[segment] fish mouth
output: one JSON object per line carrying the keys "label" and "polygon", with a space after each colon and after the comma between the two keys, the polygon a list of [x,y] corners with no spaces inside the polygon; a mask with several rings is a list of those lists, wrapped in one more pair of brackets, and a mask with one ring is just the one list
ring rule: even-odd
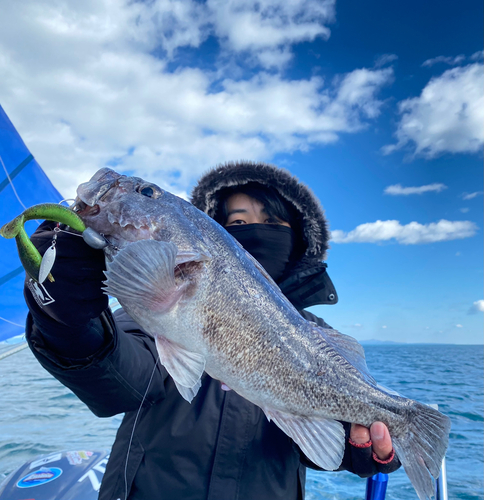
{"label": "fish mouth", "polygon": [[74,212],[76,212],[81,218],[86,217],[98,215],[100,211],[100,206],[96,204],[93,206],[91,206],[82,201],[81,199],[77,198],[72,208]]}
{"label": "fish mouth", "polygon": [[[136,231],[140,231],[143,233],[154,233],[157,227],[150,218],[142,217],[136,220],[128,219],[124,218],[122,214],[117,216],[107,209],[107,222],[115,228],[115,232],[126,231],[129,233]],[[71,208],[75,212],[82,218],[94,217],[100,214],[101,208],[99,204],[91,206],[86,203],[79,198],[78,197]]]}

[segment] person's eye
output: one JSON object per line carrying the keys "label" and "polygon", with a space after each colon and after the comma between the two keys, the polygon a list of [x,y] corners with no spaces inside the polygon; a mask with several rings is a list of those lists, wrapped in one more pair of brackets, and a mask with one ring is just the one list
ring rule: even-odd
{"label": "person's eye", "polygon": [[273,217],[269,218],[267,218],[264,222],[264,224],[281,224],[281,221]]}
{"label": "person's eye", "polygon": [[226,226],[233,225],[239,225],[246,224],[246,221],[242,219],[237,219],[227,222]]}

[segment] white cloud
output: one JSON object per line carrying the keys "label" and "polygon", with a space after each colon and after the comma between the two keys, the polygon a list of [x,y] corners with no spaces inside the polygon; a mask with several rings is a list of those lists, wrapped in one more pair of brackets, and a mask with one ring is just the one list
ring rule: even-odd
{"label": "white cloud", "polygon": [[483,191],[476,191],[478,192],[468,193],[464,193],[462,196],[464,200],[469,200],[474,198],[483,194]]}
{"label": "white cloud", "polygon": [[462,55],[459,55],[454,57],[438,56],[434,58],[426,60],[422,65],[424,67],[430,67],[436,64],[441,63],[445,63],[449,65],[457,65],[461,63],[465,60],[465,56],[461,54]]}
{"label": "white cloud", "polygon": [[399,184],[389,186],[385,188],[384,193],[391,195],[403,195],[422,194],[428,192],[440,192],[443,190],[447,189],[447,186],[441,183],[435,183],[416,187],[404,187]]}
{"label": "white cloud", "polygon": [[470,59],[476,61],[476,60],[480,60],[484,58],[484,50],[480,50],[482,51],[478,51],[471,55]]}
{"label": "white cloud", "polygon": [[484,300],[479,300],[474,302],[468,312],[468,314],[475,314],[479,312],[484,312]]}
{"label": "white cloud", "polygon": [[159,47],[167,52],[168,57],[172,58],[179,47],[199,47],[210,35],[214,35],[224,51],[232,56],[234,52],[247,56],[249,60],[267,68],[284,66],[293,57],[289,47],[295,43],[314,40],[317,36],[327,40],[331,34],[327,25],[335,20],[335,0],[300,0],[296,1],[276,0],[208,0],[204,3],[193,0],[155,0],[151,2],[132,3],[129,10],[137,26],[141,27],[142,35],[138,34],[135,38],[154,48]]}
{"label": "white cloud", "polygon": [[475,302],[474,301],[473,305],[478,311],[483,312],[484,312],[484,300],[479,300]]}
{"label": "white cloud", "polygon": [[325,24],[334,20],[335,6],[335,0],[306,0],[300,1],[288,0],[208,0],[207,4],[211,11],[214,21],[214,30],[217,35],[231,50],[240,51],[281,47],[289,44],[313,40],[317,37],[329,38],[330,31]]}
{"label": "white cloud", "polygon": [[[211,34],[216,34],[224,50],[239,51],[264,59],[266,66],[278,67],[291,57],[290,43],[330,36],[325,24],[334,14],[334,0],[309,0],[296,2],[277,0],[252,3],[233,1],[220,5],[214,0],[204,3],[186,0],[164,0],[124,3],[107,0],[81,2],[48,0],[25,0],[20,8],[12,3],[3,3],[0,25],[0,102],[36,158],[59,190],[70,197],[76,186],[106,164],[123,171],[130,170],[172,190],[185,191],[200,173],[220,162],[239,159],[270,160],[276,153],[306,150],[314,145],[336,142],[342,133],[354,133],[365,128],[380,112],[382,101],[378,99],[379,90],[394,79],[392,69],[357,69],[330,82],[316,76],[305,80],[289,80],[276,72],[261,72],[242,80],[243,68],[221,65],[210,70],[178,65],[177,49],[183,46],[197,47]],[[253,17],[260,34],[237,32],[237,21]]]}
{"label": "white cloud", "polygon": [[414,150],[414,155],[432,158],[447,152],[454,153],[474,153],[480,151],[484,142],[484,95],[482,91],[484,83],[484,76],[483,65],[478,63],[460,67],[448,70],[438,77],[431,79],[419,97],[407,99],[399,103],[399,112],[402,116],[396,134],[398,143],[385,146],[382,150],[384,154],[389,154],[407,145],[411,145]]}
{"label": "white cloud", "polygon": [[471,210],[469,208],[465,207],[461,208],[460,207],[460,212],[465,213],[467,213]]}
{"label": "white cloud", "polygon": [[107,8],[112,7],[109,12],[118,14],[123,12],[126,17],[125,26],[129,27],[132,38],[143,44],[143,48],[153,50],[159,48],[165,51],[169,58],[173,57],[177,49],[181,47],[199,47],[208,37],[213,29],[213,22],[211,10],[207,4],[190,0],[154,0],[150,2],[134,2],[123,8],[121,4],[112,3],[107,0],[102,2]]}
{"label": "white cloud", "polygon": [[362,224],[358,226],[353,230],[349,232],[338,230],[332,231],[332,241],[335,243],[375,243],[394,240],[401,244],[423,244],[467,238],[473,236],[476,232],[478,228],[473,222],[467,221],[453,221],[441,220],[437,223],[421,224],[417,222],[412,222],[402,226],[398,220],[391,220],[383,221],[379,220],[375,222]]}
{"label": "white cloud", "polygon": [[287,47],[280,49],[279,48],[273,49],[265,49],[257,52],[256,58],[261,65],[266,68],[283,68],[292,58],[292,53]]}
{"label": "white cloud", "polygon": [[460,324],[458,324],[454,325],[458,328],[462,328],[464,326]]}
{"label": "white cloud", "polygon": [[378,68],[386,65],[398,59],[398,56],[395,54],[383,54],[376,58],[374,66]]}

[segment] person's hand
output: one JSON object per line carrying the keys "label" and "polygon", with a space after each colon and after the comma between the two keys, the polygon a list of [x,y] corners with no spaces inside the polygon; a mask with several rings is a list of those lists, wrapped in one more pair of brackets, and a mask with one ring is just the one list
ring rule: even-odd
{"label": "person's hand", "polygon": [[94,249],[87,245],[79,234],[75,234],[67,228],[67,232],[63,231],[53,232],[58,223],[50,221],[45,221],[30,238],[42,256],[51,245],[56,233],[56,258],[51,273],[56,281],[52,282],[46,279],[42,286],[27,276],[24,293],[27,304],[32,312],[38,314],[40,311],[57,322],[69,326],[80,326],[99,316],[108,307],[108,298],[101,289],[104,280],[105,260],[103,251]]}
{"label": "person's hand", "polygon": [[369,429],[359,424],[351,424],[350,436],[351,442],[362,445],[371,441],[372,450],[381,461],[386,461],[391,457],[393,450],[392,441],[387,426],[381,422],[374,422]]}
{"label": "person's hand", "polygon": [[399,468],[401,464],[394,452],[390,435],[387,426],[381,422],[375,422],[368,428],[358,424],[351,424],[349,436],[349,450],[345,451],[344,463],[346,469],[351,470],[362,477],[368,477],[380,472],[387,474],[394,471]]}

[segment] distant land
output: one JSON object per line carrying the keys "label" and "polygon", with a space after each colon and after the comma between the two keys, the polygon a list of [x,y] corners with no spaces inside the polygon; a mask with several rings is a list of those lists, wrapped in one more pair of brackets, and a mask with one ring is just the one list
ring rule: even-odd
{"label": "distant land", "polygon": [[449,345],[458,346],[468,346],[473,345],[480,348],[484,347],[484,344],[461,344],[449,343],[427,342],[400,342],[383,340],[371,339],[364,340],[358,340],[358,343],[364,346],[384,346],[382,345],[391,346],[410,346],[414,345],[421,346],[433,346],[440,345],[451,346]]}
{"label": "distant land", "polygon": [[407,343],[402,342],[391,341],[385,340],[369,339],[367,340],[362,340],[358,342],[362,345],[403,345]]}

